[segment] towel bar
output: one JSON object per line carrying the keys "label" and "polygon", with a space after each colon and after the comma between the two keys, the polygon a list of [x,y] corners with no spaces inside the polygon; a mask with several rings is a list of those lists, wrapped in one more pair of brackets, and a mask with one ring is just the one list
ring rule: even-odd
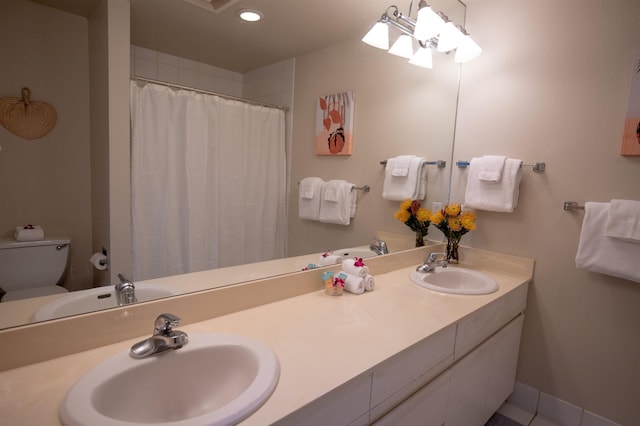
{"label": "towel bar", "polygon": [[566,211],[572,211],[583,210],[586,208],[583,206],[579,206],[577,202],[573,201],[565,201],[563,205],[563,209]]}
{"label": "towel bar", "polygon": [[[534,171],[538,172],[542,172],[545,171],[546,167],[546,163],[542,162],[536,162],[532,163],[525,163],[522,165],[532,167]],[[456,166],[460,168],[465,168],[469,166],[470,165],[470,161],[468,161],[460,160],[456,162]]]}
{"label": "towel bar", "polygon": [[[446,167],[446,161],[444,160],[437,160],[435,161],[426,161],[423,163],[423,167],[425,165],[437,165],[438,168],[442,168]],[[385,165],[387,164],[387,160],[383,160],[379,162],[381,165]]]}
{"label": "towel bar", "polygon": [[[366,185],[360,186],[355,186],[351,189],[360,190],[361,190],[366,193],[369,192],[370,192],[371,188],[370,186],[365,184]],[[298,186],[300,183],[301,182],[298,182]]]}

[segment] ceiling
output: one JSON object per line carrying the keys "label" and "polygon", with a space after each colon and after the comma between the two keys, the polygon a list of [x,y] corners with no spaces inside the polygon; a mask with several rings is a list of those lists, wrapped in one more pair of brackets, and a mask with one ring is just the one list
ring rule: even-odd
{"label": "ceiling", "polygon": [[[241,0],[219,13],[208,11],[181,0],[131,0],[131,43],[136,45],[243,73],[250,70],[314,51],[354,38],[361,38],[392,2],[385,0]],[[38,3],[83,16],[88,17],[100,0],[30,0]],[[237,15],[237,9],[259,9],[263,14],[263,19],[255,24],[241,21]],[[408,12],[411,0],[405,0],[397,3],[404,12]]]}

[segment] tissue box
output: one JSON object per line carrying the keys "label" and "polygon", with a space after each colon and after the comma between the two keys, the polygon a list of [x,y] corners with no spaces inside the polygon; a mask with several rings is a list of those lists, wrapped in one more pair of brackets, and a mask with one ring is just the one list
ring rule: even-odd
{"label": "tissue box", "polygon": [[14,235],[14,239],[21,242],[28,241],[36,241],[44,239],[44,232],[41,226],[35,225],[28,225],[26,226],[17,226]]}

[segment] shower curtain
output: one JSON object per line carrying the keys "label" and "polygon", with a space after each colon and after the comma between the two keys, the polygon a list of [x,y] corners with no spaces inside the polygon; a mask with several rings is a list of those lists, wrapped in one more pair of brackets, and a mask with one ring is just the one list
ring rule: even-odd
{"label": "shower curtain", "polygon": [[140,280],[279,258],[284,256],[286,171],[285,160],[284,112],[278,109],[256,106],[207,94],[150,83],[131,81],[131,161],[133,280]]}

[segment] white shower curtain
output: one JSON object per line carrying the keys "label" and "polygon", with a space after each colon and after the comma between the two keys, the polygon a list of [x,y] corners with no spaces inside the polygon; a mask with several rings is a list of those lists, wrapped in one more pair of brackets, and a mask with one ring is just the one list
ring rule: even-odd
{"label": "white shower curtain", "polygon": [[284,112],[278,109],[256,106],[211,95],[149,83],[131,81],[131,151],[133,280],[140,280],[284,257],[285,197],[286,184]]}

